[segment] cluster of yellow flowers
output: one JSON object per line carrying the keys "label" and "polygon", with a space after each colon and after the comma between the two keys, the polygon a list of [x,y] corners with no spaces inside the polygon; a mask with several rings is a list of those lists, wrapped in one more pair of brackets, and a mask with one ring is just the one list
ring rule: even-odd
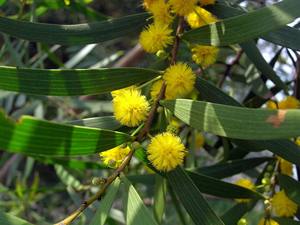
{"label": "cluster of yellow flowers", "polygon": [[[217,22],[217,18],[212,14],[200,6],[215,4],[215,0],[203,0],[199,1],[195,0],[144,0],[144,6],[153,16],[154,22],[146,27],[146,29],[141,32],[139,42],[145,51],[151,53],[156,53],[161,50],[163,50],[173,43],[173,41],[171,25],[175,14],[184,17],[192,29],[198,28],[211,23]],[[194,62],[205,68],[209,66],[215,62],[219,51],[219,49],[213,46],[193,45],[191,47],[192,58]]]}
{"label": "cluster of yellow flowers", "polygon": [[[151,53],[157,53],[164,50],[174,42],[174,33],[172,29],[172,23],[176,15],[184,18],[192,29],[198,28],[207,24],[217,21],[216,17],[201,7],[210,4],[214,4],[214,0],[149,0],[143,0],[143,7],[153,15],[153,23],[147,26],[140,34],[139,41],[145,51]],[[114,115],[116,119],[123,125],[129,127],[136,127],[142,124],[148,117],[150,108],[150,104],[139,88],[134,86],[112,92]],[[182,163],[186,152],[185,147],[176,133],[168,130],[167,132],[159,134],[152,138],[147,150],[148,158],[154,167],[158,170],[167,172],[175,168]],[[188,96],[192,91],[194,87],[196,76],[192,69],[185,62],[176,62],[169,66],[164,72],[161,79],[153,83],[150,92],[152,100],[156,100],[162,88],[163,82],[166,86],[164,97],[166,99],[174,99]],[[216,47],[195,45],[191,47],[192,59],[203,67],[207,67],[215,62],[218,52]],[[129,152],[129,147],[119,147],[100,153],[103,162],[111,167],[115,167],[119,166]],[[198,134],[195,141],[199,148],[203,145],[204,141],[203,136]]]}

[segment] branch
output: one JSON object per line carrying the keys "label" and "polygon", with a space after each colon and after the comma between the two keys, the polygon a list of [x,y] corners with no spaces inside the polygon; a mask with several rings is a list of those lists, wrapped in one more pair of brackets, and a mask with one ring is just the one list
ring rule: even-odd
{"label": "branch", "polygon": [[82,203],[79,208],[69,215],[68,217],[61,221],[53,225],[68,225],[72,222],[88,207],[95,201],[101,198],[101,197],[109,186],[121,173],[126,167],[129,163],[133,155],[134,151],[132,150],[126,157],[120,166],[108,177],[100,190],[94,195]]}
{"label": "branch", "polygon": [[238,64],[241,57],[243,53],[243,50],[240,50],[237,54],[235,58],[232,62],[233,63],[227,64],[226,65],[226,69],[222,78],[220,81],[218,86],[220,87],[218,88],[221,88],[225,81],[228,76],[230,76],[231,71],[234,65]]}

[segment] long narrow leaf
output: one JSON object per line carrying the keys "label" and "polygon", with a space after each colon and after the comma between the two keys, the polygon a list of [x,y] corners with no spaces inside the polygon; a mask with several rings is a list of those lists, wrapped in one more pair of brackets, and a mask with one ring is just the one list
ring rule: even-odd
{"label": "long narrow leaf", "polygon": [[151,79],[158,75],[158,72],[153,70],[138,68],[123,68],[101,69],[84,69],[68,70],[52,69],[48,70],[44,69],[24,69],[12,67],[0,67],[0,89],[8,91],[22,92],[28,94],[44,95],[63,96],[69,96],[90,95],[108,92],[135,84],[150,80]]}
{"label": "long narrow leaf", "polygon": [[17,20],[7,19],[9,18],[0,17],[0,31],[9,35],[31,41],[47,43],[51,44],[70,45],[97,43],[107,41],[139,31],[142,26],[146,24],[146,19],[150,16],[146,12],[141,14],[131,15],[115,19],[111,19],[104,21],[84,24],[68,25],[62,25],[39,23],[35,23]]}
{"label": "long narrow leaf", "polygon": [[62,156],[66,156],[87,155],[106,150],[114,147],[130,140],[130,136],[124,133],[100,129],[68,125],[54,123],[42,120],[39,120],[29,116],[24,116],[16,123],[4,116],[4,114],[0,112],[0,148],[6,151],[15,152],[31,155],[41,155],[49,157]]}
{"label": "long narrow leaf", "polygon": [[264,157],[260,157],[258,158],[240,159],[216,164],[211,166],[197,168],[197,169],[194,170],[199,173],[217,178],[223,178],[231,176],[248,170],[252,169],[261,164],[269,160],[271,160],[271,158]]}
{"label": "long narrow leaf", "polygon": [[158,225],[150,213],[148,209],[147,209],[139,195],[133,186],[129,181],[127,178],[123,177],[122,180],[124,184],[125,192],[128,193],[124,200],[124,202],[126,205],[125,209],[126,211],[126,224],[135,225],[142,225],[140,224],[147,225]]}
{"label": "long narrow leaf", "polygon": [[255,11],[250,12],[244,15],[237,16],[229,18],[219,22],[215,23],[187,32],[183,35],[183,39],[193,43],[218,46],[224,46],[244,42],[255,38],[274,30],[281,28],[285,25],[291,22],[300,16],[300,11],[298,10],[300,7],[300,2],[297,0],[285,0],[280,2],[273,5],[262,8]]}
{"label": "long narrow leaf", "polygon": [[108,191],[105,195],[103,199],[101,200],[98,208],[95,215],[92,220],[90,224],[91,225],[104,225],[110,210],[112,206],[114,200],[118,192],[120,184],[120,181],[118,177],[109,187]]}
{"label": "long narrow leaf", "polygon": [[167,178],[173,189],[178,196],[186,210],[189,214],[196,225],[225,225],[217,216],[210,207],[195,184],[190,177],[186,174],[182,168],[178,167],[176,169],[166,174]]}
{"label": "long narrow leaf", "polygon": [[244,108],[205,102],[182,99],[178,99],[176,100],[162,101],[162,105],[166,106],[178,118],[189,125],[195,128],[218,135],[231,138],[250,140],[263,140],[295,137],[299,135],[300,119],[300,110],[278,110],[258,109]]}

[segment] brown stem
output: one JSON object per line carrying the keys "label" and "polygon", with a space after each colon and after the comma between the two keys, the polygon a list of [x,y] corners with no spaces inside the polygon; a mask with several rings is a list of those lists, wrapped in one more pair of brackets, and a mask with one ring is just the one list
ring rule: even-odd
{"label": "brown stem", "polygon": [[134,151],[132,150],[126,157],[120,166],[108,177],[100,190],[94,195],[82,203],[79,208],[69,215],[68,217],[61,221],[53,225],[68,225],[73,221],[88,207],[95,201],[99,199],[104,194],[106,190],[109,186],[123,171],[129,163],[133,155]]}
{"label": "brown stem", "polygon": [[[157,98],[153,104],[151,109],[147,120],[144,127],[139,134],[137,138],[138,141],[142,141],[143,137],[148,133],[149,133],[150,128],[155,116],[155,114],[159,105],[159,101],[164,98],[165,91],[166,89],[166,85],[165,81],[163,81],[162,86],[160,90],[159,94]],[[182,33],[183,29],[184,19],[183,17],[179,17],[178,25],[177,27],[175,40],[173,46],[171,53],[170,65],[172,65],[176,63],[176,59],[178,51],[178,49],[180,41],[180,34]]]}
{"label": "brown stem", "polygon": [[226,65],[226,69],[223,75],[221,80],[220,81],[218,86],[220,87],[218,88],[221,88],[225,81],[228,76],[230,76],[231,71],[234,65],[238,64],[241,57],[243,53],[243,50],[240,50],[237,54],[235,58],[232,62],[233,63],[227,64]]}
{"label": "brown stem", "polygon": [[137,61],[141,59],[144,56],[145,52],[142,48],[140,44],[138,44],[129,51],[112,66],[113,67],[127,67],[135,65]]}

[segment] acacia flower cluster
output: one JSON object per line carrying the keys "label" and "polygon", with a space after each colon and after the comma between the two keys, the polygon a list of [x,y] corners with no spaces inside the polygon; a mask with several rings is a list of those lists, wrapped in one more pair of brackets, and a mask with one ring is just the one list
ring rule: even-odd
{"label": "acacia flower cluster", "polygon": [[[149,25],[141,32],[139,42],[145,51],[151,53],[156,53],[164,50],[173,43],[171,24],[175,15],[184,17],[191,28],[193,29],[201,27],[211,23],[217,22],[217,18],[212,14],[200,6],[203,6],[216,3],[214,0],[205,0],[201,1],[193,0],[151,0],[153,1],[146,0],[143,5],[153,16],[153,23]],[[218,55],[219,49],[213,46],[193,45],[192,44],[191,49],[192,58],[194,62],[205,68],[215,63]]]}

